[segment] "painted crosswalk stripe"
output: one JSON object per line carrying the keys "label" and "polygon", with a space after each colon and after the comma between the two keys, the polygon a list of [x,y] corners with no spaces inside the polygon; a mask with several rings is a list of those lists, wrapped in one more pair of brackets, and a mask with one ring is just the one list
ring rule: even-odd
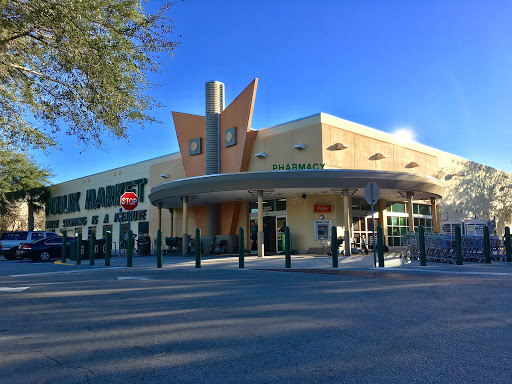
{"label": "painted crosswalk stripe", "polygon": [[14,275],[9,275],[9,277],[22,277],[31,276],[44,275],[57,274],[78,273],[85,272],[102,271],[107,270],[122,269],[126,267],[105,267],[105,268],[83,269],[79,270],[63,271],[45,272],[37,273],[24,274]]}
{"label": "painted crosswalk stripe", "polygon": [[0,292],[21,292],[31,287],[0,287]]}

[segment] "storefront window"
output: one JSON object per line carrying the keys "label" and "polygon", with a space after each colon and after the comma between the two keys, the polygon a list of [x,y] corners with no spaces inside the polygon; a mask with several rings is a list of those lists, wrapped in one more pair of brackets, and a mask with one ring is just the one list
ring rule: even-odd
{"label": "storefront window", "polygon": [[[263,203],[263,211],[266,212],[270,212],[275,210],[275,200],[264,200]],[[249,202],[249,208],[251,213],[257,213],[258,211],[257,202]]]}
{"label": "storefront window", "polygon": [[138,225],[138,236],[149,236],[149,222],[147,221],[145,222],[139,222]]}
{"label": "storefront window", "polygon": [[113,233],[112,232],[112,225],[110,224],[105,224],[107,225],[103,225],[102,233],[104,240],[106,237],[107,232]]}
{"label": "storefront window", "polygon": [[276,207],[276,211],[285,211],[286,209],[286,199],[284,198],[282,199],[280,199],[276,200],[275,205]]}
{"label": "storefront window", "polygon": [[361,210],[366,211],[371,211],[371,207],[370,204],[367,203],[366,200],[360,200],[361,208]]}
{"label": "storefront window", "polygon": [[88,227],[88,238],[92,236],[91,235],[93,232],[96,236],[96,226],[91,226],[93,227]]}
{"label": "storefront window", "polygon": [[393,203],[391,207],[392,212],[397,213],[405,213],[406,211],[405,207],[405,203]]}
{"label": "storefront window", "polygon": [[429,205],[420,205],[419,208],[419,214],[424,215],[431,215],[431,206]]}
{"label": "storefront window", "polygon": [[[283,199],[271,200],[264,200],[263,205],[263,211],[265,212],[282,211],[286,211],[286,198],[281,198]],[[250,213],[257,213],[258,211],[257,206],[257,202],[249,202],[249,207]]]}
{"label": "storefront window", "polygon": [[122,223],[121,226],[121,228],[119,236],[119,249],[126,249],[126,236],[128,232],[128,223]]}

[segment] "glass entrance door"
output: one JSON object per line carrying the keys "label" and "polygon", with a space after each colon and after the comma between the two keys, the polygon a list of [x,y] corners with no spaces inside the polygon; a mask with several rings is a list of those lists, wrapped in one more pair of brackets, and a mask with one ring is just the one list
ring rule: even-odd
{"label": "glass entrance door", "polygon": [[[367,215],[362,213],[353,212],[352,223],[353,221],[353,234],[354,242],[357,247],[361,247],[361,238],[364,236],[366,244],[368,248],[372,248],[373,243],[373,239],[372,224],[371,215]],[[374,219],[375,231],[377,230],[378,220],[378,213],[374,213]]]}
{"label": "glass entrance door", "polygon": [[[265,252],[284,252],[283,244],[284,238],[284,229],[287,223],[285,212],[281,212],[276,216],[272,216],[268,215],[263,217],[263,229],[265,245]],[[251,240],[251,251],[256,252],[257,248],[256,244],[257,226],[256,227],[257,214],[251,213],[250,216]]]}
{"label": "glass entrance door", "polygon": [[286,225],[286,216],[282,216],[284,217],[276,217],[276,224],[277,234],[276,239],[277,243],[276,246],[277,252],[284,252],[284,233]]}

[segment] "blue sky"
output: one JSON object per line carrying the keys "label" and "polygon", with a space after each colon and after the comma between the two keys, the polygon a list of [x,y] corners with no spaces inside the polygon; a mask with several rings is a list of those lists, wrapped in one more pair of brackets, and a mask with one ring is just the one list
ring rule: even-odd
{"label": "blue sky", "polygon": [[187,0],[172,7],[170,13],[181,41],[171,62],[163,66],[161,75],[151,78],[161,85],[150,93],[167,107],[154,112],[161,122],[144,130],[131,129],[129,142],[105,138],[106,146],[101,149],[90,147],[84,151],[72,138],[62,137],[62,150],[53,150],[48,154],[36,153],[36,158],[42,165],[50,165],[55,175],[52,181],[56,183],[178,151],[171,110],[204,115],[204,84],[208,79],[225,82],[227,106],[255,77],[259,78],[252,127],[258,129],[322,112],[390,133],[401,128],[411,129],[420,143],[507,171],[512,172],[512,2],[508,1],[348,1],[283,1],[279,0],[201,1]]}

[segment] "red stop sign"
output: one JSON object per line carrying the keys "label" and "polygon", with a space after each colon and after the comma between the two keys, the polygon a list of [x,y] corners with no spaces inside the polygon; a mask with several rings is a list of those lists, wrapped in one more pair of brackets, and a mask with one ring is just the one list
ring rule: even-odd
{"label": "red stop sign", "polygon": [[123,208],[130,211],[134,209],[138,206],[138,198],[136,194],[132,192],[125,192],[121,197],[120,199],[120,203]]}

